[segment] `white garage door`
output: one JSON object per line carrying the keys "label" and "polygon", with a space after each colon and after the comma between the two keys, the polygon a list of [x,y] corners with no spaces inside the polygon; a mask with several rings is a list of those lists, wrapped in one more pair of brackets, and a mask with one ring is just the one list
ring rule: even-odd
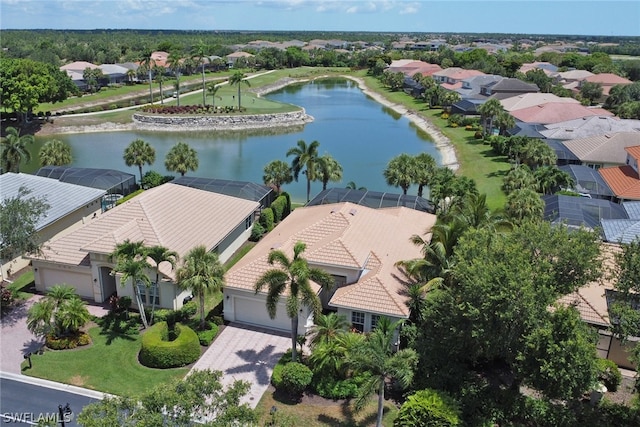
{"label": "white garage door", "polygon": [[234,306],[235,320],[240,323],[245,323],[260,326],[267,328],[287,331],[291,331],[291,320],[286,316],[286,312],[284,306],[280,305],[275,319],[271,319],[268,314],[264,300],[260,300],[236,297],[234,299]]}
{"label": "white garage door", "polygon": [[85,274],[77,272],[53,269],[49,268],[43,268],[41,274],[45,290],[57,284],[66,284],[70,285],[76,289],[78,295],[84,298],[94,299],[92,280],[91,272],[89,271]]}

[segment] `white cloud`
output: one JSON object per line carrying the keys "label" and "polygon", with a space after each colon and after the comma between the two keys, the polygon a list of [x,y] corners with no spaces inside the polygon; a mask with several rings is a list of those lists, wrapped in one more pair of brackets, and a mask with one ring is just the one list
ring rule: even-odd
{"label": "white cloud", "polygon": [[404,6],[399,13],[402,15],[410,14],[414,14],[418,13],[419,9],[419,5],[417,4],[412,4]]}

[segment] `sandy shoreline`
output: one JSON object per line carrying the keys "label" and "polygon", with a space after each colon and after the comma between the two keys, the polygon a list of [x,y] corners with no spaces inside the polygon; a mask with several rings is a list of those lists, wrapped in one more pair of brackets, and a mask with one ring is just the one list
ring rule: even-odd
{"label": "sandy shoreline", "polygon": [[[459,167],[455,150],[449,139],[436,127],[429,121],[415,112],[408,109],[403,105],[390,102],[380,94],[369,89],[363,79],[350,76],[341,76],[356,82],[362,91],[377,102],[408,118],[414,125],[430,136],[441,155],[441,164],[456,172]],[[147,131],[151,130],[166,131],[162,126],[152,130],[148,125],[140,126],[137,122],[133,122],[124,124],[120,123],[105,122],[105,123],[74,126],[47,126],[35,134],[38,135],[65,134],[80,133],[126,131],[143,130]],[[287,80],[255,91],[258,96],[280,89],[290,84],[305,82],[310,79],[287,79]]]}

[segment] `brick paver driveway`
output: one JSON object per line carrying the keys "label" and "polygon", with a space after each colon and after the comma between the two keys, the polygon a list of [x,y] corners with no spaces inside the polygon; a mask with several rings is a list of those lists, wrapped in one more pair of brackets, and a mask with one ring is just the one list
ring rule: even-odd
{"label": "brick paver driveway", "polygon": [[247,403],[254,409],[268,387],[273,369],[277,362],[290,347],[291,341],[289,334],[284,334],[272,331],[232,323],[226,326],[216,339],[193,367],[192,370],[202,370],[207,369],[223,371],[222,384],[227,386],[237,380],[247,380],[251,385],[249,393],[243,398],[242,402]]}

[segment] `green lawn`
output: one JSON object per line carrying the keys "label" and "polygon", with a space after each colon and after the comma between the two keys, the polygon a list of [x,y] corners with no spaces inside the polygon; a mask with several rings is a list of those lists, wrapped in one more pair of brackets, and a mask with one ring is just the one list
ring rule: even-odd
{"label": "green lawn", "polygon": [[155,369],[147,368],[139,364],[137,357],[140,347],[141,337],[137,335],[133,336],[119,334],[109,335],[103,335],[100,327],[94,327],[89,330],[93,343],[89,347],[62,351],[45,351],[43,355],[32,355],[32,369],[27,368],[27,362],[23,363],[23,374],[119,395],[128,396],[138,396],[149,391],[155,386],[186,375],[188,368],[165,369]]}
{"label": "green lawn", "polygon": [[34,295],[30,292],[30,288],[35,287],[34,275],[33,271],[27,271],[14,280],[8,287],[9,289],[13,291],[18,299],[25,300]]}

